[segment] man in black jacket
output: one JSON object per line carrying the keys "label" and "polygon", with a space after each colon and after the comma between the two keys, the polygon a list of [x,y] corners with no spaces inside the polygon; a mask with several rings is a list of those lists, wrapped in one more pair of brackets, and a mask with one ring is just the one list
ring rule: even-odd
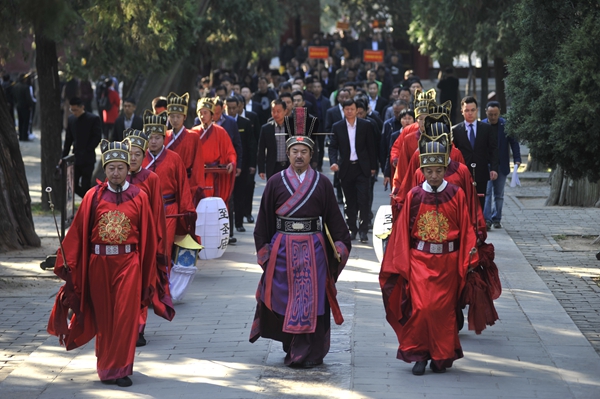
{"label": "man in black jacket", "polygon": [[461,102],[461,111],[465,121],[458,124],[453,127],[454,145],[460,150],[471,173],[473,174],[473,163],[475,166],[475,174],[476,190],[478,194],[482,211],[483,211],[485,202],[485,195],[488,181],[497,179],[499,164],[498,155],[498,140],[496,135],[489,124],[477,120],[478,111],[477,104],[477,100],[471,96],[465,96]]}
{"label": "man in black jacket", "polygon": [[138,130],[143,130],[143,121],[141,117],[137,115],[135,115],[136,105],[135,99],[131,98],[128,98],[123,101],[123,113],[120,114],[115,121],[113,132],[113,137],[111,141],[123,141],[123,132],[130,128]]}
{"label": "man in black jacket", "polygon": [[267,180],[273,175],[285,169],[289,166],[289,161],[287,157],[285,142],[288,137],[285,129],[284,122],[287,107],[285,102],[280,99],[272,101],[271,108],[272,120],[262,126],[258,146],[257,162],[259,175],[262,180]]}
{"label": "man in black jacket", "polygon": [[[330,168],[333,172],[337,172],[340,180],[345,199],[345,210],[346,218],[352,238],[355,239],[358,231],[360,237],[360,241],[364,243],[368,242],[369,202],[370,178],[375,175],[377,168],[377,152],[372,123],[367,120],[358,118],[356,102],[351,98],[342,104],[345,119],[334,124],[332,128],[331,142],[329,148]],[[360,211],[360,223],[357,229],[357,215]]]}
{"label": "man in black jacket", "polygon": [[226,99],[227,114],[235,119],[237,124],[242,146],[242,151],[244,155],[242,159],[241,170],[240,174],[236,178],[233,194],[233,211],[236,230],[239,232],[244,232],[243,221],[245,214],[244,209],[247,202],[247,196],[251,194],[248,189],[248,180],[252,177],[253,179],[256,168],[257,143],[254,135],[252,123],[249,119],[245,118],[240,115],[243,107],[238,98],[234,96]]}
{"label": "man in black jacket", "polygon": [[[75,184],[75,193],[83,198],[85,194],[91,187],[91,180],[96,160],[95,149],[101,140],[102,134],[102,126],[100,118],[96,115],[85,110],[82,99],[73,96],[70,101],[70,110],[73,115],[69,116],[68,120],[62,157],[66,157],[69,153],[72,145],[75,158],[74,172]],[[62,163],[62,159],[58,164]]]}

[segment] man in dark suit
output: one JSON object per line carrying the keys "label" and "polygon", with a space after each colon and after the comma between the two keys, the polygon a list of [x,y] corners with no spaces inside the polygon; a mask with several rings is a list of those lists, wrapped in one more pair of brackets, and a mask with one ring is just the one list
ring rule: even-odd
{"label": "man in dark suit", "polygon": [[367,89],[369,97],[369,106],[371,110],[376,111],[379,115],[383,115],[383,110],[388,103],[388,101],[378,95],[379,89],[378,83],[373,81],[368,83]]}
{"label": "man in dark suit", "polygon": [[478,110],[477,105],[477,100],[471,96],[466,96],[461,101],[461,111],[465,121],[453,126],[454,145],[460,150],[471,173],[473,174],[473,169],[472,164],[476,164],[475,173],[476,190],[478,194],[482,212],[484,208],[486,188],[489,180],[495,180],[498,176],[499,161],[498,160],[498,143],[497,136],[494,132],[489,124],[477,121]]}
{"label": "man in dark suit", "polygon": [[[343,111],[341,104],[351,98],[350,91],[346,89],[342,89],[338,91],[336,98],[336,105],[331,108],[326,112],[325,121],[325,133],[331,133],[333,124],[340,121],[344,119]],[[337,199],[339,204],[343,204],[343,197],[342,188],[338,176],[337,171],[334,175],[333,185],[336,189],[336,193]]]}
{"label": "man in dark suit", "polygon": [[123,131],[127,129],[132,128],[138,130],[143,130],[143,119],[139,116],[135,115],[136,105],[135,99],[131,98],[126,98],[123,103],[123,111],[115,121],[113,133],[113,137],[111,141],[122,141],[124,137],[123,136]]}
{"label": "man in dark suit", "polygon": [[347,89],[342,89],[338,91],[336,98],[336,105],[331,108],[326,112],[325,119],[325,132],[331,132],[333,124],[343,119],[344,117],[342,106],[341,104],[351,98],[350,93]]}
{"label": "man in dark suit", "polygon": [[284,120],[286,113],[286,103],[280,99],[276,99],[271,104],[271,110],[272,120],[262,126],[258,146],[257,162],[259,175],[262,180],[268,179],[273,175],[285,169],[289,166],[289,161],[287,157],[285,142],[288,137],[284,125]]}
{"label": "man in dark suit", "polygon": [[[331,107],[331,102],[321,94],[323,89],[321,81],[317,79],[313,79],[311,83],[310,88],[315,98],[316,104],[317,116],[318,120],[320,129],[324,129],[325,125],[325,117],[327,112]],[[322,172],[323,159],[325,150],[325,135],[320,135],[316,137],[316,141],[318,145],[319,153],[318,152],[317,169]],[[328,132],[327,130],[322,132]]]}
{"label": "man in dark suit", "polygon": [[236,120],[240,136],[244,155],[241,167],[241,172],[236,178],[233,194],[233,206],[230,210],[234,215],[235,227],[238,232],[245,232],[245,228],[243,227],[244,207],[248,193],[247,186],[247,182],[250,176],[254,176],[255,171],[257,148],[257,143],[252,128],[252,124],[250,120],[241,116],[242,107],[237,97],[228,97],[226,100],[227,114]]}
{"label": "man in dark suit", "polygon": [[[355,239],[358,231],[360,237],[360,241],[364,243],[368,242],[369,202],[370,178],[375,175],[377,168],[377,153],[372,123],[368,120],[357,118],[357,107],[354,99],[349,99],[342,104],[345,119],[335,123],[332,128],[331,142],[329,148],[330,168],[333,172],[338,172],[345,199],[345,210],[346,218],[352,238]],[[357,215],[360,211],[360,223],[357,229]]]}
{"label": "man in dark suit", "polygon": [[510,173],[510,163],[509,148],[513,153],[514,166],[518,168],[521,163],[520,147],[518,141],[506,134],[505,129],[506,120],[500,116],[500,103],[496,101],[489,101],[486,107],[486,112],[487,118],[482,121],[489,124],[496,133],[498,138],[498,154],[499,164],[498,177],[496,180],[488,182],[485,203],[484,216],[488,230],[493,226],[495,228],[503,228],[501,223],[504,195],[504,190],[507,177]]}
{"label": "man in dark suit", "polygon": [[251,169],[254,169],[247,180],[246,190],[247,194],[245,197],[243,206],[244,214],[248,223],[254,223],[254,219],[252,215],[252,207],[255,185],[256,166],[257,164],[256,158],[257,148],[260,137],[261,125],[259,121],[258,115],[254,112],[247,110],[245,106],[245,98],[243,94],[238,96],[240,103],[239,115],[250,120],[252,127],[252,134],[254,135],[256,146],[254,153],[254,163],[250,164]]}
{"label": "man in dark suit", "polygon": [[[92,113],[85,110],[82,100],[76,96],[70,99],[70,109],[72,114],[68,119],[64,145],[62,155],[63,158],[67,156],[73,145],[73,152],[75,156],[74,172],[75,184],[75,193],[83,198],[86,192],[90,189],[92,176],[96,159],[95,149],[101,140],[102,134],[102,123],[100,117]],[[61,158],[59,165],[63,162]]]}
{"label": "man in dark suit", "polygon": [[[252,97],[252,93],[249,87],[245,86],[243,87],[242,87],[240,92],[242,96],[244,99],[245,103],[244,107],[246,111],[255,113],[258,117],[261,107],[260,103],[253,102]],[[261,126],[259,121],[259,132],[260,130],[260,126]]]}

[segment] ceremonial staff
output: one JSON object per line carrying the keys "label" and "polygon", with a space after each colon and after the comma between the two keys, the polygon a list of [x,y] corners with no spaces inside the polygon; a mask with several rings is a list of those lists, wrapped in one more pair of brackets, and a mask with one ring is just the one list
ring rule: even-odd
{"label": "ceremonial staff", "polygon": [[57,220],[55,214],[55,208],[54,204],[52,200],[52,189],[49,185],[45,190],[48,195],[48,201],[50,208],[51,209],[59,241],[60,248],[63,255],[62,257],[63,259],[63,264],[66,270],[70,272],[70,270],[67,264],[65,253],[62,243],[63,238],[62,238],[58,227]]}

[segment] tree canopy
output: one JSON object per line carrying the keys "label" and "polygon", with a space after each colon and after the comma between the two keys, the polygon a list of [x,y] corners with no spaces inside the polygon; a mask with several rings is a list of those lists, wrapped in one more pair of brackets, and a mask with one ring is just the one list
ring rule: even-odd
{"label": "tree canopy", "polygon": [[566,174],[573,179],[586,177],[593,182],[600,180],[600,121],[597,116],[600,109],[600,54],[597,48],[600,38],[600,7],[596,1],[532,0],[523,0],[516,11],[516,32],[522,39],[520,50],[510,59],[507,85],[512,105],[508,118],[508,129],[521,140],[527,142],[534,158],[549,165],[562,167]]}

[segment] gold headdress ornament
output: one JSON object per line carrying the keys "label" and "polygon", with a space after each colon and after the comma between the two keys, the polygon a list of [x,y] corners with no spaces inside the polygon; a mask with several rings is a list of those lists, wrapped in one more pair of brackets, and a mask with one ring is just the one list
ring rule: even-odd
{"label": "gold headdress ornament", "polygon": [[442,104],[438,104],[434,102],[430,102],[429,114],[433,116],[444,115],[445,115],[449,118],[450,118],[452,107],[452,102],[449,100]]}
{"label": "gold headdress ornament", "polygon": [[449,162],[449,156],[452,143],[451,138],[451,129],[450,124],[445,122],[446,114],[439,117],[428,116],[425,120],[425,132],[422,133],[419,139],[420,165],[421,168],[428,166],[440,166],[447,167]]}
{"label": "gold headdress ornament", "polygon": [[155,115],[152,111],[148,109],[144,111],[143,118],[144,123],[143,128],[143,132],[149,137],[154,133],[160,134],[164,136],[166,135],[167,127],[167,122],[168,116],[167,111],[163,111],[160,113]]}
{"label": "gold headdress ornament", "polygon": [[174,113],[178,114],[182,114],[187,117],[189,98],[189,93],[185,93],[184,95],[180,96],[171,91],[167,97],[167,111],[169,115]]}
{"label": "gold headdress ornament", "polygon": [[101,143],[102,161],[102,166],[105,167],[108,163],[113,162],[123,162],[130,166],[130,161],[129,144],[127,140],[120,142],[110,142],[106,139],[102,139]]}
{"label": "gold headdress ornament", "polygon": [[135,129],[129,128],[124,131],[125,139],[129,141],[130,147],[135,146],[139,148],[144,152],[148,149],[148,136],[144,132]]}
{"label": "gold headdress ornament", "polygon": [[415,118],[417,118],[421,115],[428,115],[430,111],[429,110],[431,103],[435,104],[436,97],[436,93],[435,89],[431,89],[425,92],[420,90],[416,90],[414,96],[414,106]]}
{"label": "gold headdress ornament", "polygon": [[205,97],[200,99],[197,104],[197,108],[196,113],[200,113],[199,112],[201,108],[205,108],[209,110],[210,112],[214,114],[216,102],[213,98],[209,98]]}
{"label": "gold headdress ornament", "polygon": [[296,144],[303,144],[310,147],[311,150],[314,150],[315,142],[311,137],[317,121],[316,117],[309,115],[307,108],[303,107],[295,107],[292,111],[291,115],[284,117],[284,125],[288,133],[291,137],[286,140],[286,149],[287,149]]}

